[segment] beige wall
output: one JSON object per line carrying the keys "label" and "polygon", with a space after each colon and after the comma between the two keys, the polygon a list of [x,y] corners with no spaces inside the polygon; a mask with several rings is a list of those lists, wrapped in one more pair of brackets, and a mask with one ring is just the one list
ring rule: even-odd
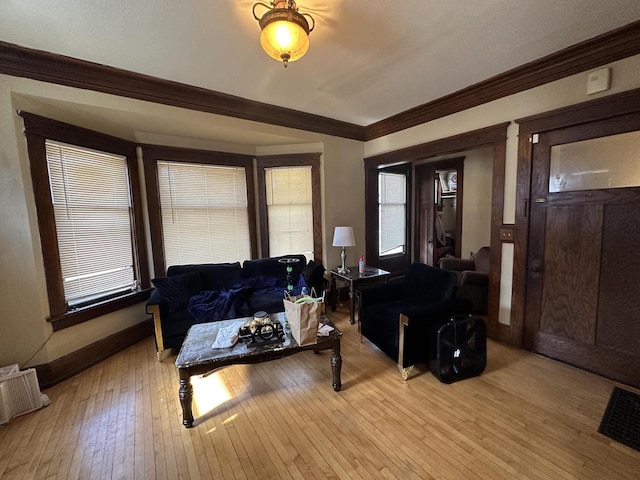
{"label": "beige wall", "polygon": [[481,247],[490,245],[491,231],[491,215],[493,156],[493,148],[489,147],[465,152],[464,167],[464,178],[461,258],[470,258],[472,252],[477,252]]}
{"label": "beige wall", "polygon": [[364,177],[364,166],[363,162],[364,152],[363,143],[356,141],[326,136],[322,136],[325,143],[324,166],[323,222],[325,244],[323,248],[325,255],[325,268],[332,269],[341,264],[340,255],[341,249],[332,245],[333,235],[335,226],[353,226],[356,246],[347,248],[347,265],[357,265],[359,255],[365,254]]}
{"label": "beige wall", "polygon": [[[36,215],[21,121],[15,112],[21,108],[29,109],[30,96],[67,102],[65,108],[73,107],[69,113],[87,127],[133,140],[137,140],[137,134],[122,128],[117,119],[127,120],[134,114],[146,125],[145,131],[153,133],[155,120],[171,112],[171,119],[201,118],[201,128],[207,128],[204,114],[65,87],[0,75],[0,365],[18,363],[23,366],[49,362],[147,318],[142,304],[54,333],[46,321],[48,310]],[[612,64],[612,90],[590,97],[586,96],[586,72],[365,143],[248,122],[252,129],[267,139],[281,138],[280,145],[322,143],[323,224],[325,265],[330,268],[339,263],[339,250],[331,245],[333,228],[338,225],[353,225],[357,246],[349,250],[348,263],[355,263],[358,255],[364,252],[364,173],[361,158],[438,139],[610,94],[640,87],[640,55]],[[511,125],[508,131],[504,220],[513,223],[515,203],[515,181],[517,154],[517,125]],[[85,108],[88,103],[110,111],[112,121],[101,120]],[[510,304],[501,305],[501,322],[508,323]],[[39,101],[37,114],[46,114],[47,104]],[[465,184],[469,186],[471,173],[465,169]],[[236,148],[245,154],[248,145],[241,145]],[[229,124],[239,126],[238,120],[228,119]],[[469,245],[462,249],[475,250],[476,246]],[[500,294],[506,303],[511,297]],[[465,206],[472,203],[466,195]]]}

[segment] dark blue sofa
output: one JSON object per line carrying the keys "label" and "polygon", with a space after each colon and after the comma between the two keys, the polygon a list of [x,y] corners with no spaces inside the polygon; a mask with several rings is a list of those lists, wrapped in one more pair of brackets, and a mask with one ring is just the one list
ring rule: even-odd
{"label": "dark blue sofa", "polygon": [[[154,279],[153,283],[156,289],[146,304],[146,311],[153,316],[157,354],[160,361],[163,351],[170,348],[179,349],[189,328],[196,323],[251,316],[258,311],[272,313],[284,311],[283,298],[287,283],[286,265],[278,261],[281,257],[271,257],[246,261],[241,266],[239,262],[230,263],[182,265],[169,266],[167,276]],[[300,262],[292,264],[292,283],[295,288],[294,293],[299,293],[302,287],[313,288],[317,294],[321,296],[324,286],[324,267],[311,261],[307,265],[305,255],[287,255],[286,258],[297,258]]]}

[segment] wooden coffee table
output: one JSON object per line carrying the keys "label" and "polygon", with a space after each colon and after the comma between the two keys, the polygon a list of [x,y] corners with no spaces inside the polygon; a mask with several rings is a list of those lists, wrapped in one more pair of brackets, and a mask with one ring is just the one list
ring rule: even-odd
{"label": "wooden coffee table", "polygon": [[[219,332],[226,327],[241,326],[252,318],[241,318],[193,325],[188,332],[175,363],[179,373],[179,396],[183,413],[183,425],[188,428],[192,428],[194,419],[192,409],[193,390],[190,377],[207,373],[222,367],[237,364],[248,364],[264,362],[281,358],[304,351],[311,350],[316,352],[331,349],[331,364],[333,380],[333,388],[336,392],[341,390],[341,367],[342,363],[340,345],[342,333],[330,323],[333,329],[328,336],[317,337],[317,343],[300,347],[286,328],[284,342],[255,346],[240,341],[231,348],[211,348]],[[271,314],[271,319],[280,321],[285,326],[284,313]]]}

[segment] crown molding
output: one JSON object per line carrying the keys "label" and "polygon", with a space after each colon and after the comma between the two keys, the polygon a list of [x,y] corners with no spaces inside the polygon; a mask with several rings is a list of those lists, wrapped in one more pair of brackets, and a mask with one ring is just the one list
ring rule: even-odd
{"label": "crown molding", "polygon": [[28,48],[0,41],[0,73],[20,77],[147,101],[183,108],[297,129],[363,141],[366,127],[317,115],[255,101],[198,87],[52,53]]}
{"label": "crown molding", "polygon": [[389,117],[366,127],[325,117],[245,99],[231,95],[56,54],[28,48],[0,41],[0,73],[116,95],[215,114],[362,141],[368,141],[449,115],[615,61],[640,53],[640,20],[508,71],[459,91]]}
{"label": "crown molding", "polygon": [[640,20],[567,48],[537,60],[533,61],[451,94],[392,116],[366,127],[365,141],[371,140],[468,109],[489,102],[536,87],[553,81],[640,53]]}

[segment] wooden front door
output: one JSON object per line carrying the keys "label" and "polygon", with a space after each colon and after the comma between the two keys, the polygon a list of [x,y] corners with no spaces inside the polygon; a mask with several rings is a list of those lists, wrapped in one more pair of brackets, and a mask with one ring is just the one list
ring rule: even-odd
{"label": "wooden front door", "polygon": [[622,118],[555,130],[539,135],[538,142],[533,145],[529,244],[524,338],[526,347],[540,353],[640,388],[640,115],[634,114]]}

